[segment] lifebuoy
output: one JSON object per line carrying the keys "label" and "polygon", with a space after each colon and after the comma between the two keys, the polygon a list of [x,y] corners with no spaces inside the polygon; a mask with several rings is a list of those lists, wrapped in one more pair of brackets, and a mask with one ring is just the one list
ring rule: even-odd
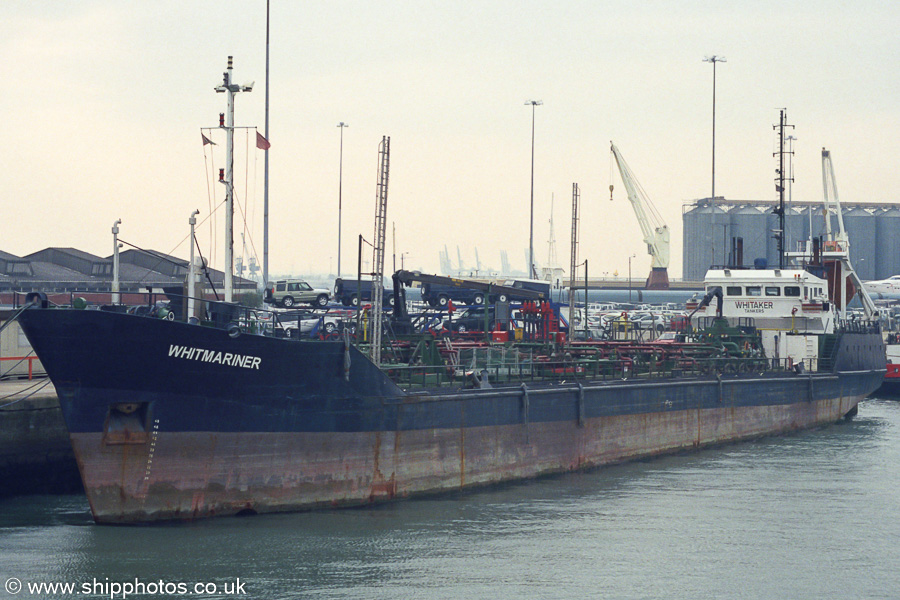
{"label": "lifebuoy", "polygon": [[226,328],[226,332],[229,337],[233,339],[238,338],[241,334],[241,330],[237,323],[230,323]]}

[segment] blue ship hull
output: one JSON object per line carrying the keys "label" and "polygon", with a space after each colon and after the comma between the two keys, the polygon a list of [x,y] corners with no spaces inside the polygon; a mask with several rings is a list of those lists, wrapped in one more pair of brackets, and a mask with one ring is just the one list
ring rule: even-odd
{"label": "blue ship hull", "polygon": [[341,342],[302,342],[251,335],[229,336],[223,330],[116,313],[36,309],[23,312],[21,324],[55,384],[94,517],[99,522],[135,522],[352,505],[567,471],[832,423],[854,412],[859,401],[878,387],[884,374],[884,348],[879,334],[844,334],[838,342],[832,373],[754,373],[726,376],[536,382],[483,389],[439,389],[410,392],[401,389],[359,351]]}

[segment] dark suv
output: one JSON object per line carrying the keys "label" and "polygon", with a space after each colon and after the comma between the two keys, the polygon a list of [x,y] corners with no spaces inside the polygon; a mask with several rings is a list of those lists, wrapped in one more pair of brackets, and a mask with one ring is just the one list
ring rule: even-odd
{"label": "dark suv", "polygon": [[[543,293],[545,299],[549,299],[551,286],[549,282],[542,280],[520,279],[513,279],[504,282],[504,286],[535,292],[539,292]],[[507,298],[505,294],[499,300],[512,302],[530,299],[526,297],[517,295],[513,292]]]}
{"label": "dark suv", "polygon": [[[359,306],[360,300],[364,302],[371,302],[373,288],[371,280],[363,279],[359,281],[355,279],[343,279],[339,278],[335,280],[334,293],[334,300],[346,306]],[[394,297],[393,290],[385,287],[382,294],[384,307],[393,306],[394,302]],[[359,288],[356,286],[359,282]]]}
{"label": "dark suv", "polygon": [[460,333],[473,332],[483,332],[485,324],[485,307],[487,310],[488,328],[493,327],[496,313],[494,306],[479,306],[469,308],[459,312],[458,315],[443,321],[444,329]]}

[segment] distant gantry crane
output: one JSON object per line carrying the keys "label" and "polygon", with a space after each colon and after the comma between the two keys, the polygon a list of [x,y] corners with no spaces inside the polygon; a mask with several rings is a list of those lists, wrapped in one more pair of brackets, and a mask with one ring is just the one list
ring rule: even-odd
{"label": "distant gantry crane", "polygon": [[[669,281],[667,271],[670,259],[670,244],[669,229],[628,166],[615,144],[611,142],[611,152],[616,162],[624,185],[640,226],[648,251],[652,258],[652,268],[646,282],[646,289],[669,289]],[[610,184],[610,195],[614,185]]]}

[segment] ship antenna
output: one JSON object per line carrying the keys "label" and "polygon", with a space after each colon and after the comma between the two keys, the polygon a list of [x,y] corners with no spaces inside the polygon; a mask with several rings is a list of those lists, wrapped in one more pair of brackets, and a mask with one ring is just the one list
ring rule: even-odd
{"label": "ship antenna", "polygon": [[786,124],[786,109],[781,109],[780,112],[779,124],[773,127],[779,130],[779,143],[778,152],[773,154],[779,158],[779,166],[776,172],[776,190],[779,195],[779,203],[777,207],[773,212],[779,216],[779,229],[776,234],[779,256],[779,268],[784,270],[785,247],[785,183],[787,179],[785,175],[784,163],[785,151],[785,128],[794,126]]}

